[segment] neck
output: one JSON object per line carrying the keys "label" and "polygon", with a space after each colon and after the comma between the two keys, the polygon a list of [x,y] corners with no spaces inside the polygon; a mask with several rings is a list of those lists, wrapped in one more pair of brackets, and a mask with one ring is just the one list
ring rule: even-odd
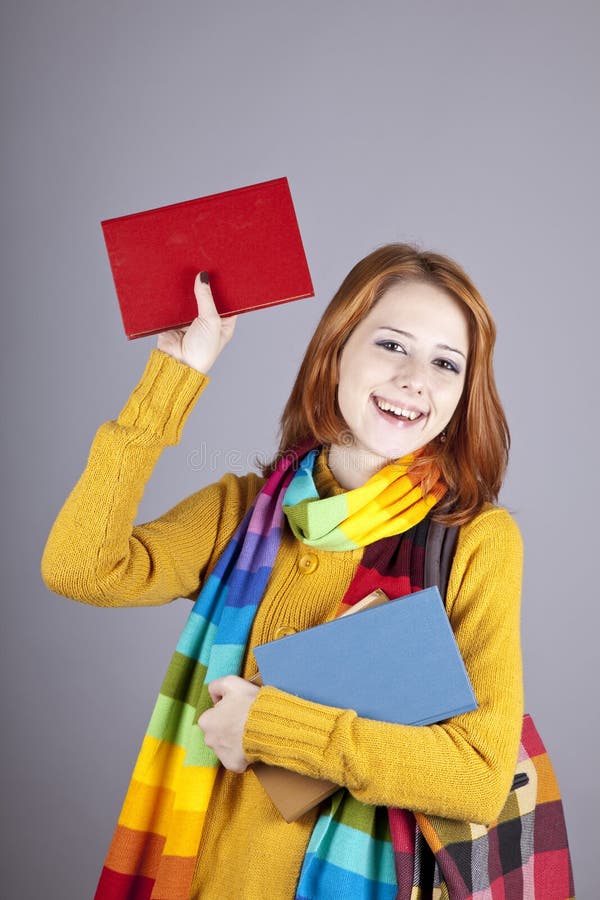
{"label": "neck", "polygon": [[329,448],[327,461],[328,467],[339,485],[346,490],[350,490],[363,486],[376,472],[393,461],[374,453],[351,446],[343,446],[332,444]]}

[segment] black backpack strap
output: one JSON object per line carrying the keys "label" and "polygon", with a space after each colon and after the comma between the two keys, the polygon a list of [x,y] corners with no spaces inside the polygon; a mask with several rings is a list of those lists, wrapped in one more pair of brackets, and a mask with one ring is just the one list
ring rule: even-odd
{"label": "black backpack strap", "polygon": [[425,547],[424,576],[424,588],[437,585],[443,600],[445,600],[448,583],[453,560],[458,538],[459,526],[446,526],[433,520],[429,526]]}

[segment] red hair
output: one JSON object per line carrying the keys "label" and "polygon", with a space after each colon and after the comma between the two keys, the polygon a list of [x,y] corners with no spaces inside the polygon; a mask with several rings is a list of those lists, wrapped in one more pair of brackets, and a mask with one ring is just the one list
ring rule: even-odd
{"label": "red hair", "polygon": [[[458,302],[466,313],[469,325],[469,351],[462,396],[447,429],[445,441],[435,440],[427,447],[427,459],[434,458],[449,489],[436,517],[447,524],[465,524],[477,514],[484,503],[496,501],[506,471],[510,438],[507,422],[496,388],[493,370],[493,353],[496,329],[487,305],[466,273],[451,259],[443,255],[398,243],[380,247],[356,264],[346,277],[325,311],[309,344],[281,418],[279,454],[308,441],[327,445],[341,441],[348,428],[338,408],[336,397],[341,352],[352,331],[391,286],[405,282],[426,282],[443,290]],[[266,475],[274,469],[275,460],[263,467]]]}

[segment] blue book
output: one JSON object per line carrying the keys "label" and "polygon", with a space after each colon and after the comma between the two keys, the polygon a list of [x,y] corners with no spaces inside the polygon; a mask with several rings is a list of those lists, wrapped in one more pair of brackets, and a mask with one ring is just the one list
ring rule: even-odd
{"label": "blue book", "polygon": [[477,708],[477,703],[437,587],[433,587],[337,619],[257,647],[254,651],[263,683],[311,701],[330,706],[355,710],[360,717],[400,724],[428,725]]}

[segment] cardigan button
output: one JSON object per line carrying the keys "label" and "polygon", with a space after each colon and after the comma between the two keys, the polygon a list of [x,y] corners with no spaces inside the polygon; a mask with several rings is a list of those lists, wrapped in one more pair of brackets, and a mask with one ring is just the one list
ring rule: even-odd
{"label": "cardigan button", "polygon": [[274,639],[276,640],[296,633],[297,629],[290,625],[283,624],[277,628],[274,634]]}
{"label": "cardigan button", "polygon": [[307,552],[301,556],[298,562],[298,566],[301,571],[306,574],[309,574],[313,572],[317,569],[319,563],[316,554]]}

